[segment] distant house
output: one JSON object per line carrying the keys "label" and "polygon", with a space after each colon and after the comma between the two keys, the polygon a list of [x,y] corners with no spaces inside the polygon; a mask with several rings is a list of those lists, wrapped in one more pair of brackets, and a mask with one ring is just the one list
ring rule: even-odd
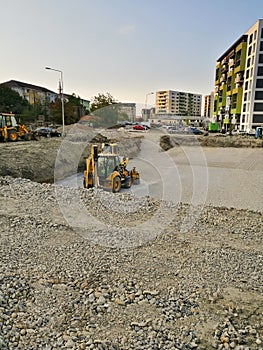
{"label": "distant house", "polygon": [[[39,86],[15,80],[11,80],[6,82],[0,84],[0,85],[8,87],[15,91],[23,98],[27,100],[30,104],[34,106],[40,104],[45,107],[46,112],[48,113],[48,104],[56,101],[59,96],[59,94],[48,89],[44,87]],[[90,101],[80,98],[80,106],[76,106],[75,111],[75,115],[77,118],[90,112]],[[63,97],[66,103],[71,95],[65,94],[64,92]]]}
{"label": "distant house", "polygon": [[32,105],[40,104],[44,105],[48,103],[53,102],[56,100],[58,94],[50,90],[43,87],[14,80],[10,80],[1,84],[0,85],[8,87],[17,92],[21,97],[25,99]]}

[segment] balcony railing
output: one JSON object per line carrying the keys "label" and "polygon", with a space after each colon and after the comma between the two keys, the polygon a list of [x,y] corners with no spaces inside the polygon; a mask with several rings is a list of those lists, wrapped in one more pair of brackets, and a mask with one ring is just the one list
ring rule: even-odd
{"label": "balcony railing", "polygon": [[244,77],[239,75],[237,77],[236,75],[235,82],[236,83],[243,83],[244,81]]}
{"label": "balcony railing", "polygon": [[235,61],[233,58],[231,59],[229,59],[229,68],[230,68],[234,67]]}

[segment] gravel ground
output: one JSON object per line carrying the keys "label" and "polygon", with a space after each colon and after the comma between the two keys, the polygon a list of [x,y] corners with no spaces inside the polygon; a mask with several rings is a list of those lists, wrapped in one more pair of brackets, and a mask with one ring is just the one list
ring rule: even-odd
{"label": "gravel ground", "polygon": [[[206,206],[201,209],[198,217],[194,217],[189,230],[181,230],[185,219],[193,214],[188,204],[177,204],[146,197],[137,198],[127,193],[112,194],[98,190],[88,190],[55,186],[51,184],[40,184],[22,178],[0,177],[0,260],[0,349],[49,349],[215,349],[258,350],[263,348],[263,287],[262,212],[222,207]],[[78,216],[65,210],[67,202],[80,209]]]}

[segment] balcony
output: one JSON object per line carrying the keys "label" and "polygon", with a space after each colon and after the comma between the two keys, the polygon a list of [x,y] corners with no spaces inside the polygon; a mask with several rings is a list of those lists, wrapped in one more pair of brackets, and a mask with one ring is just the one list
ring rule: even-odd
{"label": "balcony", "polygon": [[237,84],[238,83],[243,83],[244,82],[244,78],[243,75],[239,74],[238,73],[235,79],[235,83]]}
{"label": "balcony", "polygon": [[225,83],[226,81],[226,76],[224,73],[220,78],[220,83]]}
{"label": "balcony", "polygon": [[232,58],[230,59],[229,60],[229,68],[233,68],[235,64],[235,60]]}
{"label": "balcony", "polygon": [[221,72],[224,73],[228,71],[228,66],[227,65],[223,65],[221,69]]}

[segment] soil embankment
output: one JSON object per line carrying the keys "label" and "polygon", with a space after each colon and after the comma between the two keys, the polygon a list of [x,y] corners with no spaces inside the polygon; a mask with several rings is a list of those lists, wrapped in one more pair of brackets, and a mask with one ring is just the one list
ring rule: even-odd
{"label": "soil embankment", "polygon": [[88,157],[91,143],[113,142],[117,142],[119,147],[119,151],[121,155],[131,158],[137,155],[140,149],[141,136],[117,131],[103,131],[98,132],[91,129],[85,130],[72,129],[64,139],[60,138],[43,138],[39,141],[32,141],[28,142],[22,141],[14,143],[0,143],[0,175],[5,176],[9,175],[15,177],[27,178],[33,181],[42,182],[53,182],[55,173],[56,179],[61,179],[75,173],[79,170],[83,171],[85,164],[85,157]]}
{"label": "soil embankment", "polygon": [[193,146],[198,145],[204,147],[222,147],[227,148],[225,147],[244,148],[263,148],[263,139],[256,139],[250,136],[239,136],[235,135],[231,136],[227,135],[212,135],[204,136],[188,135],[184,135],[176,134],[178,135],[169,134],[165,134],[160,137],[160,145],[163,150],[166,151],[171,148],[178,146]]}

